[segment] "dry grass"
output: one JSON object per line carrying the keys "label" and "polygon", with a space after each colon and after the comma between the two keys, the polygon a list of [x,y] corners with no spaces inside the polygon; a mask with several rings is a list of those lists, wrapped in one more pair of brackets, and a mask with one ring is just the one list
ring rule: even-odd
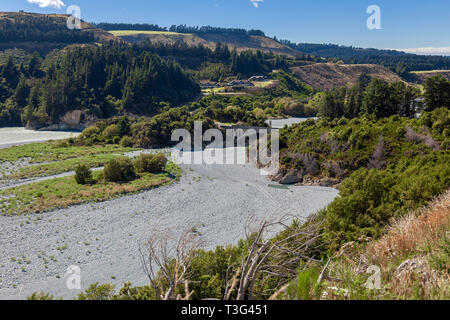
{"label": "dry grass", "polygon": [[387,233],[383,238],[376,242],[369,244],[367,248],[367,255],[373,263],[380,265],[385,265],[393,259],[398,259],[415,253],[424,251],[424,246],[433,246],[436,242],[441,240],[450,230],[450,191],[432,203],[428,209],[424,209],[417,213],[412,213],[405,217],[401,218],[394,222]]}
{"label": "dry grass", "polygon": [[416,213],[412,213],[394,222],[384,237],[378,241],[370,243],[367,247],[365,257],[370,263],[381,267],[384,281],[390,284],[384,288],[384,297],[399,299],[450,299],[450,277],[449,273],[450,265],[449,257],[450,209],[450,190],[448,192],[433,202],[429,207]]}

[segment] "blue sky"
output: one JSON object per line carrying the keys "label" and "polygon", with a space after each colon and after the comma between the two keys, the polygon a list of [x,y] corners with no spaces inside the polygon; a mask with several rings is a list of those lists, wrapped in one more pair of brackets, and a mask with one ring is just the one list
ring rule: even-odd
{"label": "blue sky", "polygon": [[[173,24],[204,25],[261,29],[271,36],[276,36],[281,39],[288,39],[294,42],[329,43],[380,48],[423,48],[431,52],[432,48],[446,48],[450,49],[450,1],[446,0],[327,0],[131,0],[124,1],[117,0],[1,0],[0,11],[16,11],[21,10],[44,13],[51,12],[64,13],[69,5],[78,5],[81,9],[82,17],[84,21],[107,22],[153,23],[168,27]],[[381,10],[381,30],[369,30],[366,25],[366,21],[369,16],[366,12],[368,5],[378,5]]]}

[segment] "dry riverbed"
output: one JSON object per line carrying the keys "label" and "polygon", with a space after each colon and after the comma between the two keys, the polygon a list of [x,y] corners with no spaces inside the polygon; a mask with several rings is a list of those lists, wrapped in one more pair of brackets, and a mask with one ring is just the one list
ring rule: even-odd
{"label": "dry riverbed", "polygon": [[235,243],[244,236],[244,224],[249,215],[253,214],[260,219],[269,219],[289,214],[304,218],[330,203],[337,195],[337,191],[329,188],[313,187],[290,187],[286,189],[271,188],[266,177],[261,176],[259,170],[249,165],[212,165],[182,165],[183,173],[178,183],[100,203],[80,205],[43,214],[9,217],[0,215],[0,241],[2,248],[0,255],[0,299],[24,299],[34,292],[44,291],[67,299],[75,297],[80,291],[66,289],[65,271],[73,264],[81,268],[83,290],[95,282],[115,284],[118,289],[129,280],[134,285],[145,285],[148,281],[140,263],[139,248],[154,229],[170,228],[175,232],[195,229],[203,239],[207,248]]}

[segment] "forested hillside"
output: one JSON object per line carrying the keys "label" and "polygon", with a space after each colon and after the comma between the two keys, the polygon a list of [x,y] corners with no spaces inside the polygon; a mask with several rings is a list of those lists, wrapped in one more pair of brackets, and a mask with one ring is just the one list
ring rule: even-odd
{"label": "forested hillside", "polygon": [[22,12],[0,12],[0,50],[15,49],[15,48],[22,49],[31,53],[37,51],[43,56],[55,49],[61,49],[70,44],[83,44],[99,42],[104,43],[111,41],[121,41],[107,32],[96,28],[82,20],[81,25],[81,30],[67,28],[67,15],[50,14],[48,15]]}
{"label": "forested hillside", "polygon": [[406,53],[400,51],[392,50],[382,50],[371,48],[361,48],[350,46],[345,46],[333,44],[323,44],[301,43],[294,43],[288,40],[280,40],[281,43],[283,43],[300,52],[324,57],[345,59],[350,58],[357,56],[372,56],[370,55],[383,56],[394,57],[403,55]]}
{"label": "forested hillside", "polygon": [[190,46],[182,42],[166,43],[156,43],[146,40],[136,45],[144,50],[147,50],[155,53],[165,58],[173,59],[180,63],[184,68],[191,70],[198,80],[207,80],[222,81],[228,77],[236,76],[239,78],[243,78],[259,74],[266,74],[270,73],[275,69],[287,69],[291,66],[307,64],[313,62],[310,60],[298,59],[259,50],[255,51],[250,50],[242,51],[235,50],[224,44],[220,43],[215,44],[213,48],[201,45],[195,46]]}
{"label": "forested hillside", "polygon": [[94,33],[77,30],[72,30],[63,27],[66,26],[67,16],[59,15],[38,15],[23,13],[2,13],[0,16],[0,43],[10,42],[39,41],[69,43],[88,43],[94,41]]}
{"label": "forested hillside", "polygon": [[18,125],[22,123],[37,128],[56,123],[67,111],[80,110],[96,117],[103,118],[126,112],[138,114],[152,115],[158,112],[159,108],[169,104],[176,105],[194,98],[199,92],[199,86],[176,62],[163,60],[155,54],[122,44],[117,43],[98,47],[77,47],[70,49],[47,69],[41,68],[41,59],[37,53],[28,65],[16,66],[12,56],[2,68],[2,81],[0,91],[2,115],[0,122],[4,125]]}

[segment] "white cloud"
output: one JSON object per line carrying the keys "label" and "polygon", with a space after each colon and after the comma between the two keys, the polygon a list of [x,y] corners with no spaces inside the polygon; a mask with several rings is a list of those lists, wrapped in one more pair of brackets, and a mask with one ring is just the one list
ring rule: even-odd
{"label": "white cloud", "polygon": [[34,4],[38,4],[40,8],[51,7],[59,9],[64,6],[65,6],[64,2],[61,0],[26,0],[30,3]]}
{"label": "white cloud", "polygon": [[259,8],[259,4],[263,2],[265,0],[250,0],[250,1],[254,6],[255,8]]}
{"label": "white cloud", "polygon": [[402,51],[408,53],[416,54],[421,55],[439,55],[450,56],[450,47],[425,47],[421,48],[417,48],[397,49],[393,49],[395,50]]}

